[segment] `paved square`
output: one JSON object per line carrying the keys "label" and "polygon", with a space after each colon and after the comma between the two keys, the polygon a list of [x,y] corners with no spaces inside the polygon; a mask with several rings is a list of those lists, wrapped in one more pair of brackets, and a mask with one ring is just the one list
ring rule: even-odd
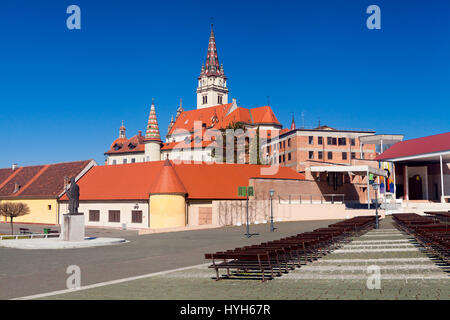
{"label": "paved square", "polygon": [[[389,218],[382,222],[381,229],[369,232],[325,257],[266,283],[248,280],[226,280],[214,281],[215,271],[203,266],[123,283],[47,297],[44,299],[198,299],[202,300],[213,299],[385,299],[393,300],[400,299],[450,299],[450,284],[449,269],[426,255],[414,239],[394,228]],[[379,266],[381,274],[381,288],[369,290],[367,286],[367,280],[370,274],[366,271],[368,266]]]}

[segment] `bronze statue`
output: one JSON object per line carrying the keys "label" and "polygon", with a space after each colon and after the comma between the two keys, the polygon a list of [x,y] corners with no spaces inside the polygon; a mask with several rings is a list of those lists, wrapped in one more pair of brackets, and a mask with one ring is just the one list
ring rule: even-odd
{"label": "bronze statue", "polygon": [[72,177],[70,182],[70,186],[68,190],[67,191],[67,195],[69,199],[69,214],[74,214],[78,213],[79,201],[79,187],[76,183],[74,178]]}

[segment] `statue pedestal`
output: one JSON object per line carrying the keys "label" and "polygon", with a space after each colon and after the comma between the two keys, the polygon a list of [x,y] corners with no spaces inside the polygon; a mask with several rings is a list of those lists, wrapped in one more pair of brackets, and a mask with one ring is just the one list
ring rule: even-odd
{"label": "statue pedestal", "polygon": [[63,223],[61,228],[61,232],[60,239],[66,241],[83,241],[85,237],[85,219],[83,213],[78,213],[74,214],[63,214]]}

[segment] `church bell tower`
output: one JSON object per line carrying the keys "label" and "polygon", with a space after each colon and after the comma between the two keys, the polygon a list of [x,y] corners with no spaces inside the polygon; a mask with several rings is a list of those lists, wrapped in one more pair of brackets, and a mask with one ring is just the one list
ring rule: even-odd
{"label": "church bell tower", "polygon": [[209,107],[228,103],[228,96],[227,79],[224,73],[223,66],[219,64],[214,32],[213,29],[213,25],[211,25],[211,30],[207,54],[206,64],[202,65],[200,76],[198,77],[197,100],[197,109]]}

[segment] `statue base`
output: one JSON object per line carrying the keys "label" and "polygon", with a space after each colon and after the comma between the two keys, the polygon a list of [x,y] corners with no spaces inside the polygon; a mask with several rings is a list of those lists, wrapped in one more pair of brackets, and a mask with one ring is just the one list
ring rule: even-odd
{"label": "statue base", "polygon": [[74,214],[63,214],[63,223],[61,228],[61,232],[60,239],[66,241],[83,241],[85,237],[85,218],[83,213],[78,213]]}

